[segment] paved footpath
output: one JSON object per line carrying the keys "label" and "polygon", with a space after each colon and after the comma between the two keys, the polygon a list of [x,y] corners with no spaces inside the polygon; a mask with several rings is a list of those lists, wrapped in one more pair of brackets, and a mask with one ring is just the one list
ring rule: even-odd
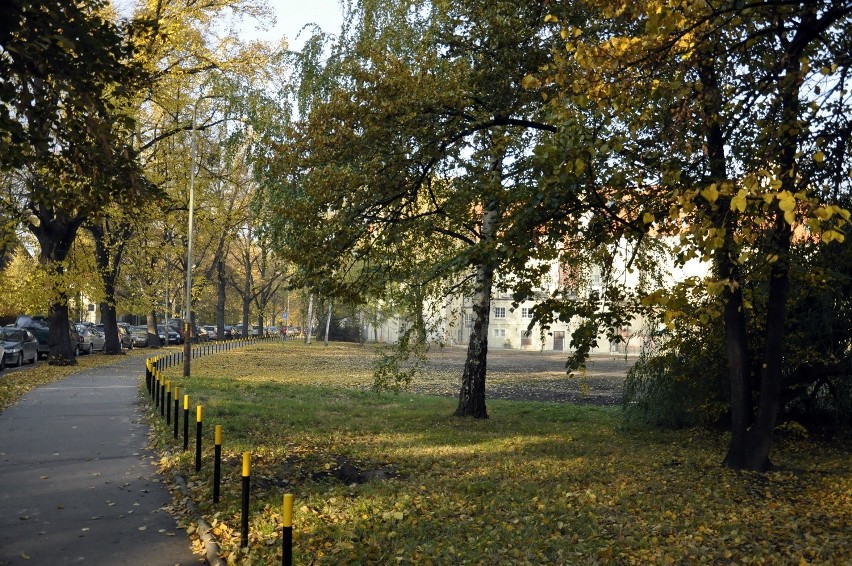
{"label": "paved footpath", "polygon": [[171,497],[157,472],[154,453],[146,449],[148,428],[143,419],[143,407],[138,385],[143,377],[143,358],[121,358],[109,366],[87,370],[29,392],[17,404],[0,413],[0,565],[62,565],[66,564],[171,566],[205,563],[191,552],[186,532],[176,529],[176,521],[163,507],[171,503]]}

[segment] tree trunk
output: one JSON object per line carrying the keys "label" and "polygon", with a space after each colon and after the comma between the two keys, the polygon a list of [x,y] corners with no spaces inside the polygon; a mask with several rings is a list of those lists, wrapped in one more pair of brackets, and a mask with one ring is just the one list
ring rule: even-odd
{"label": "tree trunk", "polygon": [[309,294],[309,299],[307,319],[306,330],[305,343],[310,345],[311,341],[312,330],[313,312],[313,294]]}
{"label": "tree trunk", "polygon": [[459,398],[459,403],[455,413],[456,416],[469,416],[475,418],[488,418],[485,400],[485,390],[491,291],[493,279],[493,269],[485,266],[479,266],[477,270],[477,290],[474,296],[473,310],[474,316],[473,325],[470,335]]}
{"label": "tree trunk", "polygon": [[115,305],[108,302],[101,302],[99,306],[101,310],[101,322],[104,326],[104,332],[106,341],[104,347],[104,353],[114,355],[123,353],[118,333],[117,320],[117,315]]}
{"label": "tree trunk", "polygon": [[[36,237],[40,246],[39,263],[50,273],[60,277],[64,272],[63,263],[67,257],[82,221],[70,219],[54,214],[52,219],[47,220],[52,213],[39,205],[39,225],[30,224],[30,229]],[[50,333],[49,343],[50,351],[48,364],[53,365],[76,365],[75,346],[71,342],[67,291],[63,288],[57,290],[57,300],[51,303],[48,310]]]}
{"label": "tree trunk", "polygon": [[[732,431],[731,441],[723,465],[731,468],[762,472],[767,471],[771,466],[769,454],[781,396],[781,363],[783,351],[786,304],[789,281],[789,254],[793,232],[776,201],[773,205],[774,216],[767,253],[777,257],[770,270],[769,291],[766,316],[759,403],[756,418],[753,425],[748,428],[742,414],[734,416],[739,419]],[[781,189],[796,194],[796,155],[799,144],[799,91],[802,77],[801,64],[798,54],[790,53],[787,58],[783,77],[779,79],[779,89],[781,93],[781,125],[778,145],[780,152],[778,162],[781,172]]]}
{"label": "tree trunk", "polygon": [[329,338],[330,324],[332,313],[332,304],[330,300],[328,307],[328,310],[326,323],[325,328],[325,335],[324,346],[328,346],[329,342]]}
{"label": "tree trunk", "polygon": [[162,345],[160,341],[157,327],[156,312],[155,308],[153,306],[146,316],[147,334],[147,338],[146,347],[151,348],[160,348]]}
{"label": "tree trunk", "polygon": [[50,350],[48,363],[51,365],[76,365],[75,349],[76,345],[72,345],[70,338],[70,323],[67,300],[64,301],[60,300],[50,305],[48,312],[50,334],[49,335],[49,346]]}
{"label": "tree trunk", "polygon": [[224,258],[220,257],[217,261],[217,295],[216,312],[217,338],[220,340],[224,339],[224,335],[226,300],[226,290],[225,263]]}
{"label": "tree trunk", "polygon": [[119,221],[114,223],[105,218],[100,221],[88,222],[87,227],[93,238],[95,246],[95,259],[104,288],[105,298],[100,304],[101,314],[101,321],[104,325],[105,339],[104,353],[113,355],[122,353],[117,324],[117,315],[115,305],[116,285],[119,275],[124,244],[131,232],[129,223]]}
{"label": "tree trunk", "polygon": [[[467,416],[475,418],[488,418],[485,400],[485,390],[490,312],[490,305],[494,273],[494,266],[484,262],[477,266],[476,287],[472,306],[474,317],[463,374],[458,406],[455,412],[455,416]],[[484,212],[481,233],[482,242],[489,242],[493,237],[499,214],[494,203]]]}

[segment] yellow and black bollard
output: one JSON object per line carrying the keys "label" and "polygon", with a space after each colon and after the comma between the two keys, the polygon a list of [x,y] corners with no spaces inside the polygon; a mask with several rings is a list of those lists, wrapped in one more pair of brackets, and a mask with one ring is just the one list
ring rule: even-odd
{"label": "yellow and black bollard", "polygon": [[202,435],[202,405],[197,405],[196,424],[195,460],[195,470],[198,471],[201,469]]}
{"label": "yellow and black bollard", "polygon": [[159,408],[160,399],[159,398],[159,394],[160,390],[159,385],[159,373],[155,368],[154,373],[154,382],[153,380],[154,388],[154,404],[155,408]]}
{"label": "yellow and black bollard", "polygon": [[292,558],[293,548],[293,494],[284,494],[283,499],[283,543],[282,566],[292,566],[293,562]]}
{"label": "yellow and black bollard", "polygon": [[189,396],[184,394],[184,405],[183,410],[184,416],[183,439],[183,449],[185,452],[188,448],[188,444],[189,440],[188,436],[189,420]]}
{"label": "yellow and black bollard", "polygon": [[248,545],[249,502],[250,486],[250,452],[243,452],[242,480],[241,518],[241,547],[245,549]]}
{"label": "yellow and black bollard", "polygon": [[165,400],[166,387],[165,378],[162,376],[159,377],[160,381],[160,412],[161,416],[165,416],[165,409],[166,405]]}
{"label": "yellow and black bollard", "polygon": [[222,425],[215,425],[214,442],[214,459],[213,482],[213,503],[218,505],[220,497],[221,471],[222,438]]}
{"label": "yellow and black bollard", "polygon": [[172,398],[171,381],[166,381],[166,401],[164,407],[166,417],[167,425],[171,423],[171,416]]}
{"label": "yellow and black bollard", "polygon": [[[180,402],[179,391],[179,387],[175,385],[174,390],[174,420],[173,435],[176,440],[178,438],[179,418],[179,408]],[[168,409],[171,410],[171,407]]]}

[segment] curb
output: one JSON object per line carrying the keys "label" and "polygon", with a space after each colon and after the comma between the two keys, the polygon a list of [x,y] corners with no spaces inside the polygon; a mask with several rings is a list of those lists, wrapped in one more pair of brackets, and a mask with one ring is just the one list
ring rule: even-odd
{"label": "curb", "polygon": [[212,532],[212,527],[203,518],[198,515],[195,505],[191,498],[191,494],[187,486],[186,478],[176,473],[173,476],[173,480],[181,492],[186,498],[186,508],[195,521],[198,535],[204,545],[205,551],[205,560],[211,566],[227,566],[227,563],[219,555],[220,547]]}

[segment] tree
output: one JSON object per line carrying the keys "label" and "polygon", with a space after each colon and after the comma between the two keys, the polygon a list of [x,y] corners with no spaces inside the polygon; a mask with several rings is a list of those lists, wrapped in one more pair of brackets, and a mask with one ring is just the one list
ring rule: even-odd
{"label": "tree", "polygon": [[521,79],[541,62],[548,51],[541,46],[542,4],[471,3],[361,2],[350,35],[343,38],[342,47],[332,50],[325,75],[309,65],[308,81],[321,75],[323,87],[302,89],[313,94],[306,117],[294,126],[274,165],[268,167],[282,182],[274,198],[278,250],[298,266],[296,281],[315,288],[321,295],[355,303],[384,294],[393,284],[438,293],[466,285],[476,297],[476,317],[456,415],[486,418],[485,381],[490,294],[495,270],[509,263],[508,256],[525,252],[501,248],[499,235],[505,228],[509,210],[530,197],[528,145],[536,143],[537,134],[554,128],[535,120],[542,99],[521,89]]}
{"label": "tree", "polygon": [[[662,305],[671,324],[686,313],[701,318],[721,316],[724,322],[732,409],[732,438],[723,464],[735,468],[763,471],[769,467],[769,448],[780,401],[782,357],[789,284],[804,249],[841,240],[850,213],[838,205],[840,195],[848,192],[850,116],[847,77],[851,4],[847,2],[758,3],[721,7],[654,2],[606,5],[588,1],[587,7],[597,13],[598,28],[582,29],[558,13],[548,16],[565,42],[541,77],[528,80],[528,86],[557,85],[561,91],[554,118],[566,138],[577,139],[578,115],[593,116],[596,128],[578,154],[570,156],[582,162],[586,196],[607,203],[598,208],[613,220],[597,241],[638,240],[665,234],[677,239],[675,250],[681,263],[696,257],[713,263],[713,276],[700,283],[704,292],[717,299],[712,308],[696,313],[674,295],[659,291],[644,297],[645,305]],[[762,312],[744,299],[744,291],[757,281],[765,281],[768,295]],[[762,330],[760,351],[750,351],[747,334],[755,330],[754,320]],[[759,383],[756,414],[752,415],[752,379]],[[758,372],[752,373],[752,358],[760,360]]]}
{"label": "tree", "polygon": [[[0,92],[0,168],[15,171],[14,192],[2,202],[8,214],[27,226],[39,241],[39,263],[55,277],[63,276],[64,264],[80,226],[100,212],[109,202],[132,202],[147,198],[153,190],[140,171],[134,150],[124,142],[134,125],[122,107],[145,74],[132,63],[132,50],[125,31],[105,18],[101,0],[81,2],[39,5],[16,1],[4,4],[0,41],[0,73],[4,85]],[[69,335],[68,296],[60,290],[49,308],[51,335],[51,363],[66,364],[76,363]]]}

